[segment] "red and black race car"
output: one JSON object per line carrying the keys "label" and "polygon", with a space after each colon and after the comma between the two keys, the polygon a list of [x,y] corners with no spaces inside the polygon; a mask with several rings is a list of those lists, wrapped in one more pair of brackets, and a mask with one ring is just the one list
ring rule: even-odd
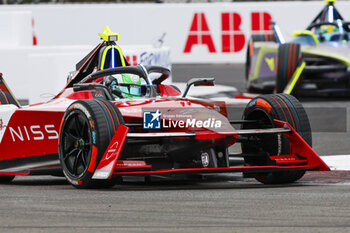
{"label": "red and black race car", "polygon": [[[118,179],[127,176],[140,176],[149,177],[153,175],[165,177],[180,175],[243,172],[246,177],[254,177],[262,183],[289,183],[300,179],[307,170],[330,170],[327,166],[311,148],[311,130],[307,115],[301,104],[293,97],[285,94],[265,95],[252,99],[244,110],[242,119],[229,121],[224,103],[185,98],[190,86],[213,85],[215,80],[208,78],[190,80],[183,95],[175,86],[161,84],[171,74],[168,69],[156,66],[127,66],[121,51],[110,36],[90,52],[77,66],[77,70],[60,93],[49,102],[20,107],[1,75],[0,85],[0,183],[10,182],[16,176],[39,175],[64,175],[70,184],[77,188],[112,187]],[[228,148],[235,143],[241,143],[242,153],[229,155]],[[231,165],[230,157],[244,157],[245,165]]]}

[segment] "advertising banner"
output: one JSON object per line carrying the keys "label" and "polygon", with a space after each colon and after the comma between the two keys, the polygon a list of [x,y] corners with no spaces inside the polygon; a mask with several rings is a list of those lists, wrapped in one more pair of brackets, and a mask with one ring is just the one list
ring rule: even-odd
{"label": "advertising banner", "polygon": [[[171,62],[176,63],[241,63],[245,61],[246,45],[251,33],[264,33],[270,30],[269,22],[272,20],[276,22],[287,39],[291,37],[293,30],[304,30],[324,5],[324,1],[317,1],[303,2],[293,1],[291,2],[247,2],[213,3],[173,4],[84,4],[1,6],[0,11],[31,11],[33,16],[33,30],[35,34],[38,46],[51,45],[68,45],[95,44],[98,40],[97,33],[101,31],[104,26],[108,25],[113,31],[121,33],[120,45],[150,44],[157,43],[161,36],[165,45],[171,48]],[[350,10],[350,1],[337,1],[336,6],[345,19],[350,18],[347,14]]]}

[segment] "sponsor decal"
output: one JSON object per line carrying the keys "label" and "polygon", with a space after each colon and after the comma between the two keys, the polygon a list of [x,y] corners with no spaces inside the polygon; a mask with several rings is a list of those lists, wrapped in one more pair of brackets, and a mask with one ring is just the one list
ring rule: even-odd
{"label": "sponsor decal", "polygon": [[143,128],[146,129],[160,129],[161,127],[161,114],[159,110],[155,111],[144,111],[143,114]]}
{"label": "sponsor decal", "polygon": [[106,157],[107,160],[112,157],[113,154],[117,151],[118,145],[119,144],[118,141],[114,143],[107,152]]}
{"label": "sponsor decal", "polygon": [[201,159],[203,167],[208,167],[209,163],[209,154],[207,152],[203,152],[201,155]]}
{"label": "sponsor decal", "polygon": [[9,129],[13,142],[18,141],[18,140],[23,141],[28,140],[26,141],[37,140],[42,140],[46,139],[53,140],[58,139],[59,135],[56,129],[55,125],[51,124],[52,125],[43,125],[45,126],[37,125],[25,126],[9,127]]}
{"label": "sponsor decal", "polygon": [[205,120],[197,119],[189,119],[189,118],[185,120],[174,120],[170,119],[167,121],[163,121],[163,128],[177,128],[175,127],[184,128],[203,128],[201,127],[210,128],[220,128],[222,123],[221,121],[217,120],[214,118],[209,118]]}
{"label": "sponsor decal", "polygon": [[92,131],[92,134],[93,144],[97,145],[96,144],[96,132],[94,131]]}
{"label": "sponsor decal", "polygon": [[275,69],[275,61],[274,57],[269,58],[267,57],[266,56],[265,61],[267,64],[271,72],[272,70],[272,73]]}
{"label": "sponsor decal", "polygon": [[159,129],[164,128],[162,129],[179,128],[201,128],[214,129],[218,129],[222,127],[222,121],[217,119],[207,112],[201,112],[201,110],[208,111],[204,109],[185,109],[180,112],[174,112],[172,113],[166,110],[165,109],[165,113],[162,114],[158,108],[156,111],[143,111],[143,129]]}
{"label": "sponsor decal", "polygon": [[[235,12],[221,12],[221,53],[236,53],[242,51],[245,45],[246,39],[246,34],[241,28],[243,19],[239,13]],[[217,46],[214,42],[207,18],[205,13],[201,12],[194,13],[194,15],[190,27],[189,33],[186,40],[184,49],[182,53],[191,53],[193,46],[206,46],[209,53],[218,53]],[[251,24],[251,33],[258,34],[265,34],[268,32],[272,32],[270,25],[272,18],[270,14],[266,12],[252,12],[250,16]]]}
{"label": "sponsor decal", "polygon": [[[171,65],[169,61],[170,53],[170,52],[163,51],[159,52],[155,51],[152,52],[148,51],[144,51],[139,54],[131,55],[126,55],[125,57],[127,61],[130,65],[135,66],[139,64],[148,65],[159,65],[163,66],[168,67]],[[137,80],[138,81],[134,83],[136,83],[139,81]]]}
{"label": "sponsor decal", "polygon": [[94,97],[99,98],[104,97],[103,92],[102,94],[102,90],[96,90],[94,94]]}
{"label": "sponsor decal", "polygon": [[129,65],[134,66],[138,65],[137,56],[138,55],[129,55],[131,56],[126,55],[125,57]]}

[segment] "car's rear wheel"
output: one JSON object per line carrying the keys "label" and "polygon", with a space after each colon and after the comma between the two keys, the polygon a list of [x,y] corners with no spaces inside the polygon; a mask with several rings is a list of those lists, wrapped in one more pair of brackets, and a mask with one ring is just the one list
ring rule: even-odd
{"label": "car's rear wheel", "polygon": [[276,42],[276,38],[274,34],[255,34],[251,36],[248,42],[246,55],[245,72],[245,77],[247,85],[247,88],[248,92],[260,92],[263,90],[259,90],[251,86],[249,80],[249,76],[251,72],[252,67],[251,60],[253,56],[254,52],[254,43],[257,42]]}
{"label": "car's rear wheel", "polygon": [[63,172],[68,181],[76,188],[97,188],[113,186],[115,180],[93,180],[92,176],[97,166],[109,144],[119,124],[125,124],[117,107],[109,101],[92,99],[90,100],[79,100],[70,105],[64,115],[60,133],[59,153],[59,157]]}
{"label": "car's rear wheel", "polygon": [[11,182],[15,177],[16,176],[1,175],[0,176],[0,184],[6,184]]}
{"label": "car's rear wheel", "polygon": [[278,93],[282,93],[296,70],[301,61],[301,53],[300,44],[286,43],[288,44],[283,44],[279,46],[278,51],[278,66],[277,71],[276,88],[276,92]]}
{"label": "car's rear wheel", "polygon": [[[2,91],[0,89],[0,105],[12,104],[17,105],[16,101],[13,98],[8,92]],[[15,177],[15,176],[0,175],[0,183],[2,183],[2,184],[11,182]]]}
{"label": "car's rear wheel", "polygon": [[[256,120],[260,122],[258,123],[243,124],[242,128],[247,129],[272,128],[276,127],[273,121],[275,119],[287,122],[291,125],[310,146],[312,145],[311,127],[306,113],[302,105],[295,97],[285,94],[272,94],[257,97],[250,101],[243,114],[243,119],[250,120]],[[248,142],[242,143],[242,152],[249,155],[256,154],[256,156],[248,156],[244,158],[246,163],[250,165],[268,165],[270,160],[269,160],[268,156],[291,154],[291,147],[289,141],[284,135],[272,134],[267,134],[265,135],[258,136],[259,143],[252,144]],[[254,176],[259,181],[265,184],[273,184],[290,183],[299,179],[304,175],[305,171],[286,171],[282,172],[277,172],[259,173]]]}

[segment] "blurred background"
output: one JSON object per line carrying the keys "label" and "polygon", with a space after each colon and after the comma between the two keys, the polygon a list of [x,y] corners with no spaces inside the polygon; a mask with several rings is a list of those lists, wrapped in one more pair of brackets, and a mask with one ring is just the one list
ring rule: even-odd
{"label": "blurred background", "polygon": [[[287,40],[294,30],[303,30],[324,6],[324,1],[272,1],[190,0],[109,0],[103,1],[83,0],[0,0],[0,71],[17,97],[28,103],[47,101],[64,87],[68,73],[75,70],[75,65],[101,41],[98,35],[107,24],[113,31],[121,34],[119,43],[130,64],[161,65],[172,69],[173,76],[169,81],[183,82],[193,77],[216,77],[216,83],[223,84],[245,90],[244,77],[244,65],[246,57],[246,46],[251,33],[271,33],[270,20],[276,21]],[[350,1],[339,1],[335,4],[345,18],[350,18],[347,14],[350,10]]]}

